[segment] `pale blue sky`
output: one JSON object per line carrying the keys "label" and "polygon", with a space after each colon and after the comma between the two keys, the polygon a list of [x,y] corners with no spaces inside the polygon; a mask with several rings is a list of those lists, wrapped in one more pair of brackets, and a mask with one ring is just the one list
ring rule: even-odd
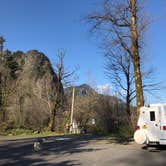
{"label": "pale blue sky", "polygon": [[[94,40],[88,32],[88,26],[81,20],[89,12],[97,9],[100,0],[0,0],[0,35],[3,35],[6,39],[5,47],[12,51],[21,50],[25,51],[32,49],[36,49],[44,53],[51,59],[52,63],[57,50],[62,48],[66,49],[67,54],[64,65],[73,67],[74,66],[79,65],[80,68],[78,74],[80,79],[75,83],[78,84],[85,83],[89,81],[94,81],[96,85],[108,84],[109,81],[104,74],[103,66],[104,62],[102,55],[102,50],[98,49],[99,42]],[[147,45],[145,49],[145,52],[149,57],[147,65],[152,64],[156,70],[156,79],[163,81],[166,81],[165,67],[166,57],[165,53],[166,51],[166,0],[147,0],[146,6],[146,10],[153,20],[153,21],[146,35],[146,41]],[[146,96],[146,102],[166,102],[166,90],[162,90],[153,96]]]}

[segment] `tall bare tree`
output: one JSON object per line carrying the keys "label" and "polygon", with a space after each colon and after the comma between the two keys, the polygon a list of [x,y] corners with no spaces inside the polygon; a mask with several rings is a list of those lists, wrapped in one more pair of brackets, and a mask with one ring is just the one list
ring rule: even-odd
{"label": "tall bare tree", "polygon": [[76,71],[76,69],[71,71],[65,68],[64,61],[65,55],[66,55],[64,50],[60,50],[57,54],[57,61],[55,65],[55,71],[57,75],[57,79],[56,90],[55,104],[53,110],[52,110],[51,125],[51,131],[55,131],[56,127],[56,118],[57,114],[62,114],[62,112],[64,109],[65,104],[64,87],[68,86],[72,81],[73,79],[73,77]]}
{"label": "tall bare tree", "polygon": [[136,90],[137,102],[137,106],[138,108],[144,105],[143,91],[142,86],[142,78],[140,68],[140,63],[139,46],[139,30],[137,24],[138,17],[137,15],[138,11],[137,0],[130,0],[129,5],[131,14],[130,17],[130,23],[131,41],[132,45],[131,46],[131,50],[130,52],[134,67],[135,80]]}
{"label": "tall bare tree", "polygon": [[112,47],[115,51],[114,54],[116,54],[115,48],[119,49],[119,47],[124,50],[124,54],[128,54],[131,58],[134,71],[134,75],[136,94],[136,102],[138,110],[141,106],[145,105],[144,104],[144,101],[142,83],[142,79],[140,63],[140,53],[142,34],[144,31],[146,27],[147,23],[143,16],[140,13],[141,9],[139,7],[137,0],[120,0],[116,1],[108,0],[102,4],[102,9],[97,12],[94,13],[89,15],[87,19],[91,24],[92,22],[92,30],[96,30],[101,32],[104,34],[105,40],[110,42]]}
{"label": "tall bare tree", "polygon": [[114,85],[120,96],[120,97],[126,101],[126,110],[129,120],[130,120],[131,115],[130,106],[132,101],[135,97],[135,88],[133,87],[134,85],[134,77],[132,68],[131,59],[129,55],[128,54],[126,55],[122,54],[125,52],[119,52],[119,54],[115,54],[110,52],[105,55],[106,59],[106,61],[105,70],[108,77],[111,81],[113,85]]}

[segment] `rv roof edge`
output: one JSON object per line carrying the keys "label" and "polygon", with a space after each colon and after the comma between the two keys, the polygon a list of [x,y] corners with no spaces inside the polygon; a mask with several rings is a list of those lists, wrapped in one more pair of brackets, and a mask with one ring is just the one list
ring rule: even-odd
{"label": "rv roof edge", "polygon": [[146,107],[150,107],[150,105],[148,104],[146,105],[144,106]]}
{"label": "rv roof edge", "polygon": [[151,104],[147,104],[142,107],[145,107],[158,106],[161,106],[166,105],[166,103],[155,103]]}

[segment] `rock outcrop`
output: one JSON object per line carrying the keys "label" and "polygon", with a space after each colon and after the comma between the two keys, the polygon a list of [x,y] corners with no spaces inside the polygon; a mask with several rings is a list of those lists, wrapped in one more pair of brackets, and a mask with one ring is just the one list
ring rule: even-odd
{"label": "rock outcrop", "polygon": [[48,58],[42,53],[36,50],[32,50],[25,53],[19,51],[12,53],[8,51],[4,52],[4,54],[1,58],[0,70],[1,74],[2,86],[2,102],[1,100],[2,105],[1,116],[2,118],[2,113],[4,113],[4,120],[8,123],[10,127],[25,127],[30,129],[43,127],[48,125],[50,118],[51,113],[55,103],[56,92],[57,76],[54,72],[50,62]]}

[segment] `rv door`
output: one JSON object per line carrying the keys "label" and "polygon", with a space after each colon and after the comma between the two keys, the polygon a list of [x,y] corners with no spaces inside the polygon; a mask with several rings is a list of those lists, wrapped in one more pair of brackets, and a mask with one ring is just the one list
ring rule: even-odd
{"label": "rv door", "polygon": [[166,145],[166,106],[165,105],[161,107],[161,125],[160,130],[161,128],[160,133],[160,144],[162,144]]}
{"label": "rv door", "polygon": [[159,115],[159,111],[158,107],[150,107],[148,110],[148,114],[149,118],[148,116],[149,119],[147,125],[148,126],[147,129],[147,136],[149,141],[152,142],[159,142],[160,132],[160,128]]}

